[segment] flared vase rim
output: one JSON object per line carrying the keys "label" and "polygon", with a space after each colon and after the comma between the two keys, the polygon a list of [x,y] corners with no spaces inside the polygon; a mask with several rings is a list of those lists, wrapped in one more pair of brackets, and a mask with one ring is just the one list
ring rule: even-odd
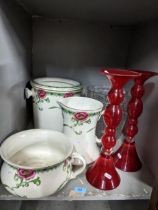
{"label": "flared vase rim", "polygon": [[122,69],[116,68],[106,68],[104,69],[103,69],[99,72],[102,74],[109,75],[109,76],[128,77],[137,78],[141,76],[142,74],[138,72],[136,72],[132,70],[133,71],[129,70]]}
{"label": "flared vase rim", "polygon": [[129,69],[129,70],[134,72],[141,73],[142,76],[146,76],[150,77],[155,76],[157,75],[158,77],[158,72],[150,71],[146,70],[134,69]]}

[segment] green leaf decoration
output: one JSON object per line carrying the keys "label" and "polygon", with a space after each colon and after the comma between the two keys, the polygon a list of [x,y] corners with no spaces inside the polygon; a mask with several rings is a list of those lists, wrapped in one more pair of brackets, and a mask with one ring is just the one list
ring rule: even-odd
{"label": "green leaf decoration", "polygon": [[87,122],[86,120],[86,123],[91,124],[91,120],[90,118]]}
{"label": "green leaf decoration", "polygon": [[16,184],[16,187],[14,187],[18,189],[21,185],[20,184]]}
{"label": "green leaf decoration", "polygon": [[75,122],[73,127],[79,126],[78,125],[78,121]]}
{"label": "green leaf decoration", "polygon": [[82,121],[78,121],[78,125],[81,126],[83,125],[83,122]]}
{"label": "green leaf decoration", "polygon": [[50,99],[48,98],[47,98],[44,100],[48,103],[50,103]]}
{"label": "green leaf decoration", "polygon": [[77,135],[81,135],[82,133],[82,131],[74,131]]}
{"label": "green leaf decoration", "polygon": [[25,183],[24,187],[28,187],[29,186],[29,182],[25,182]]}
{"label": "green leaf decoration", "polygon": [[54,109],[59,108],[60,110],[60,108],[56,106],[51,106],[53,107],[49,107],[49,109]]}
{"label": "green leaf decoration", "polygon": [[17,181],[22,179],[23,178],[19,177],[16,173],[14,176],[14,180]]}
{"label": "green leaf decoration", "polygon": [[40,177],[38,177],[35,179],[31,181],[37,186],[39,186],[41,183]]}
{"label": "green leaf decoration", "polygon": [[95,129],[95,127],[92,128],[87,131],[87,133],[88,133]]}
{"label": "green leaf decoration", "polygon": [[76,121],[73,116],[71,119],[71,121],[75,122]]}
{"label": "green leaf decoration", "polygon": [[25,182],[27,181],[23,182],[22,182],[20,186],[23,187],[28,187],[29,186],[29,182]]}
{"label": "green leaf decoration", "polygon": [[63,126],[71,128],[73,128],[67,124],[63,124]]}
{"label": "green leaf decoration", "polygon": [[41,183],[40,177],[36,177],[38,178],[34,180],[34,185],[35,183],[38,187]]}

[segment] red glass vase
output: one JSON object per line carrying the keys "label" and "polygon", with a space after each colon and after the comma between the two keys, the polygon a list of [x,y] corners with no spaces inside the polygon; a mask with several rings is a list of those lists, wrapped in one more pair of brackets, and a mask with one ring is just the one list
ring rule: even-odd
{"label": "red glass vase", "polygon": [[125,129],[125,133],[126,137],[123,143],[119,149],[113,154],[114,162],[116,167],[126,172],[134,172],[138,170],[142,167],[142,165],[136,150],[135,142],[134,138],[138,131],[137,122],[138,122],[138,118],[141,114],[143,110],[143,103],[141,99],[144,94],[144,85],[145,81],[151,77],[158,75],[158,73],[149,71],[135,70],[129,70],[135,72],[142,74],[137,78],[135,79],[135,83],[133,87],[131,89],[131,96],[132,96],[128,104],[128,118],[127,123]]}
{"label": "red glass vase", "polygon": [[101,139],[102,143],[102,149],[101,153],[99,157],[94,163],[87,171],[86,176],[87,179],[90,184],[95,187],[102,190],[111,190],[115,188],[119,185],[120,181],[120,177],[115,168],[112,155],[112,150],[116,143],[116,129],[120,122],[122,118],[122,110],[120,105],[124,98],[124,93],[123,86],[131,79],[133,79],[139,76],[139,73],[127,71],[120,69],[105,69],[100,72],[103,74],[109,79],[112,85],[111,89],[108,94],[108,98],[109,104],[105,109],[104,116],[103,114],[104,121],[106,125],[104,132],[104,134]]}

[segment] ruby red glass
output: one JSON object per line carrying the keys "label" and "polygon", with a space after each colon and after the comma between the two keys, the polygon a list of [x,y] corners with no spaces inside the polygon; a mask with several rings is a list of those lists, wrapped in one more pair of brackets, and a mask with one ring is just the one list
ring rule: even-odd
{"label": "ruby red glass", "polygon": [[123,88],[126,83],[130,80],[135,78],[139,76],[141,74],[131,71],[127,71],[120,69],[105,69],[100,72],[103,74],[109,79],[112,85],[111,89],[108,94],[108,98],[109,104],[105,109],[104,116],[103,114],[104,121],[106,125],[104,132],[104,133],[101,139],[102,143],[102,149],[101,153],[99,157],[94,163],[87,171],[86,176],[87,179],[90,184],[95,187],[102,190],[111,190],[117,187],[120,183],[120,178],[115,168],[112,155],[112,150],[116,143],[116,129],[120,122],[121,122],[122,116],[122,110],[120,105],[122,102],[124,98],[124,92]]}
{"label": "ruby red glass", "polygon": [[135,79],[135,83],[133,87],[131,89],[131,98],[128,104],[128,118],[127,123],[125,129],[125,134],[126,136],[124,141],[120,148],[113,154],[114,162],[116,167],[124,171],[129,172],[134,172],[138,170],[142,167],[142,165],[136,150],[135,142],[134,138],[138,131],[137,122],[138,122],[138,118],[141,114],[143,110],[143,103],[141,99],[144,94],[144,85],[145,81],[151,77],[158,75],[158,73],[149,71],[133,70],[129,70],[135,72],[142,74],[137,78]]}

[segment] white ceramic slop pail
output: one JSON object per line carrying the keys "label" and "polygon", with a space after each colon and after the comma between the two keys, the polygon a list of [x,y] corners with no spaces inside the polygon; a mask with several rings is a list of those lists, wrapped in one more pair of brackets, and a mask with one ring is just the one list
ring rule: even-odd
{"label": "white ceramic slop pail", "polygon": [[[76,178],[76,176],[83,172],[86,166],[86,163],[82,156],[77,153],[73,153],[73,145],[69,139],[65,135],[61,133],[56,131],[37,129],[27,130],[13,135],[7,139],[3,142],[0,148],[1,156],[4,161],[1,170],[1,181],[5,188],[12,194],[17,195],[21,197],[32,198],[39,198],[43,197],[48,196],[58,191],[70,180]],[[74,170],[75,159],[82,162],[82,166]]]}
{"label": "white ceramic slop pail", "polygon": [[59,78],[37,78],[30,82],[32,87],[30,91],[27,87],[25,90],[26,99],[32,96],[33,100],[34,123],[34,128],[50,129],[55,130],[61,132],[63,131],[63,122],[61,110],[58,105],[57,102],[58,99],[74,96],[78,96],[81,94],[82,88],[80,84],[78,82],[71,80]]}
{"label": "white ceramic slop pail", "polygon": [[62,99],[58,102],[61,107],[63,113],[64,123],[64,132],[71,140],[77,152],[81,154],[85,159],[87,164],[88,164],[96,160],[99,155],[99,148],[98,148],[96,143],[97,139],[96,134],[96,127],[98,120],[99,120],[102,113],[103,105],[102,103],[96,100],[90,98],[84,97],[71,97],[73,98],[68,98]]}

